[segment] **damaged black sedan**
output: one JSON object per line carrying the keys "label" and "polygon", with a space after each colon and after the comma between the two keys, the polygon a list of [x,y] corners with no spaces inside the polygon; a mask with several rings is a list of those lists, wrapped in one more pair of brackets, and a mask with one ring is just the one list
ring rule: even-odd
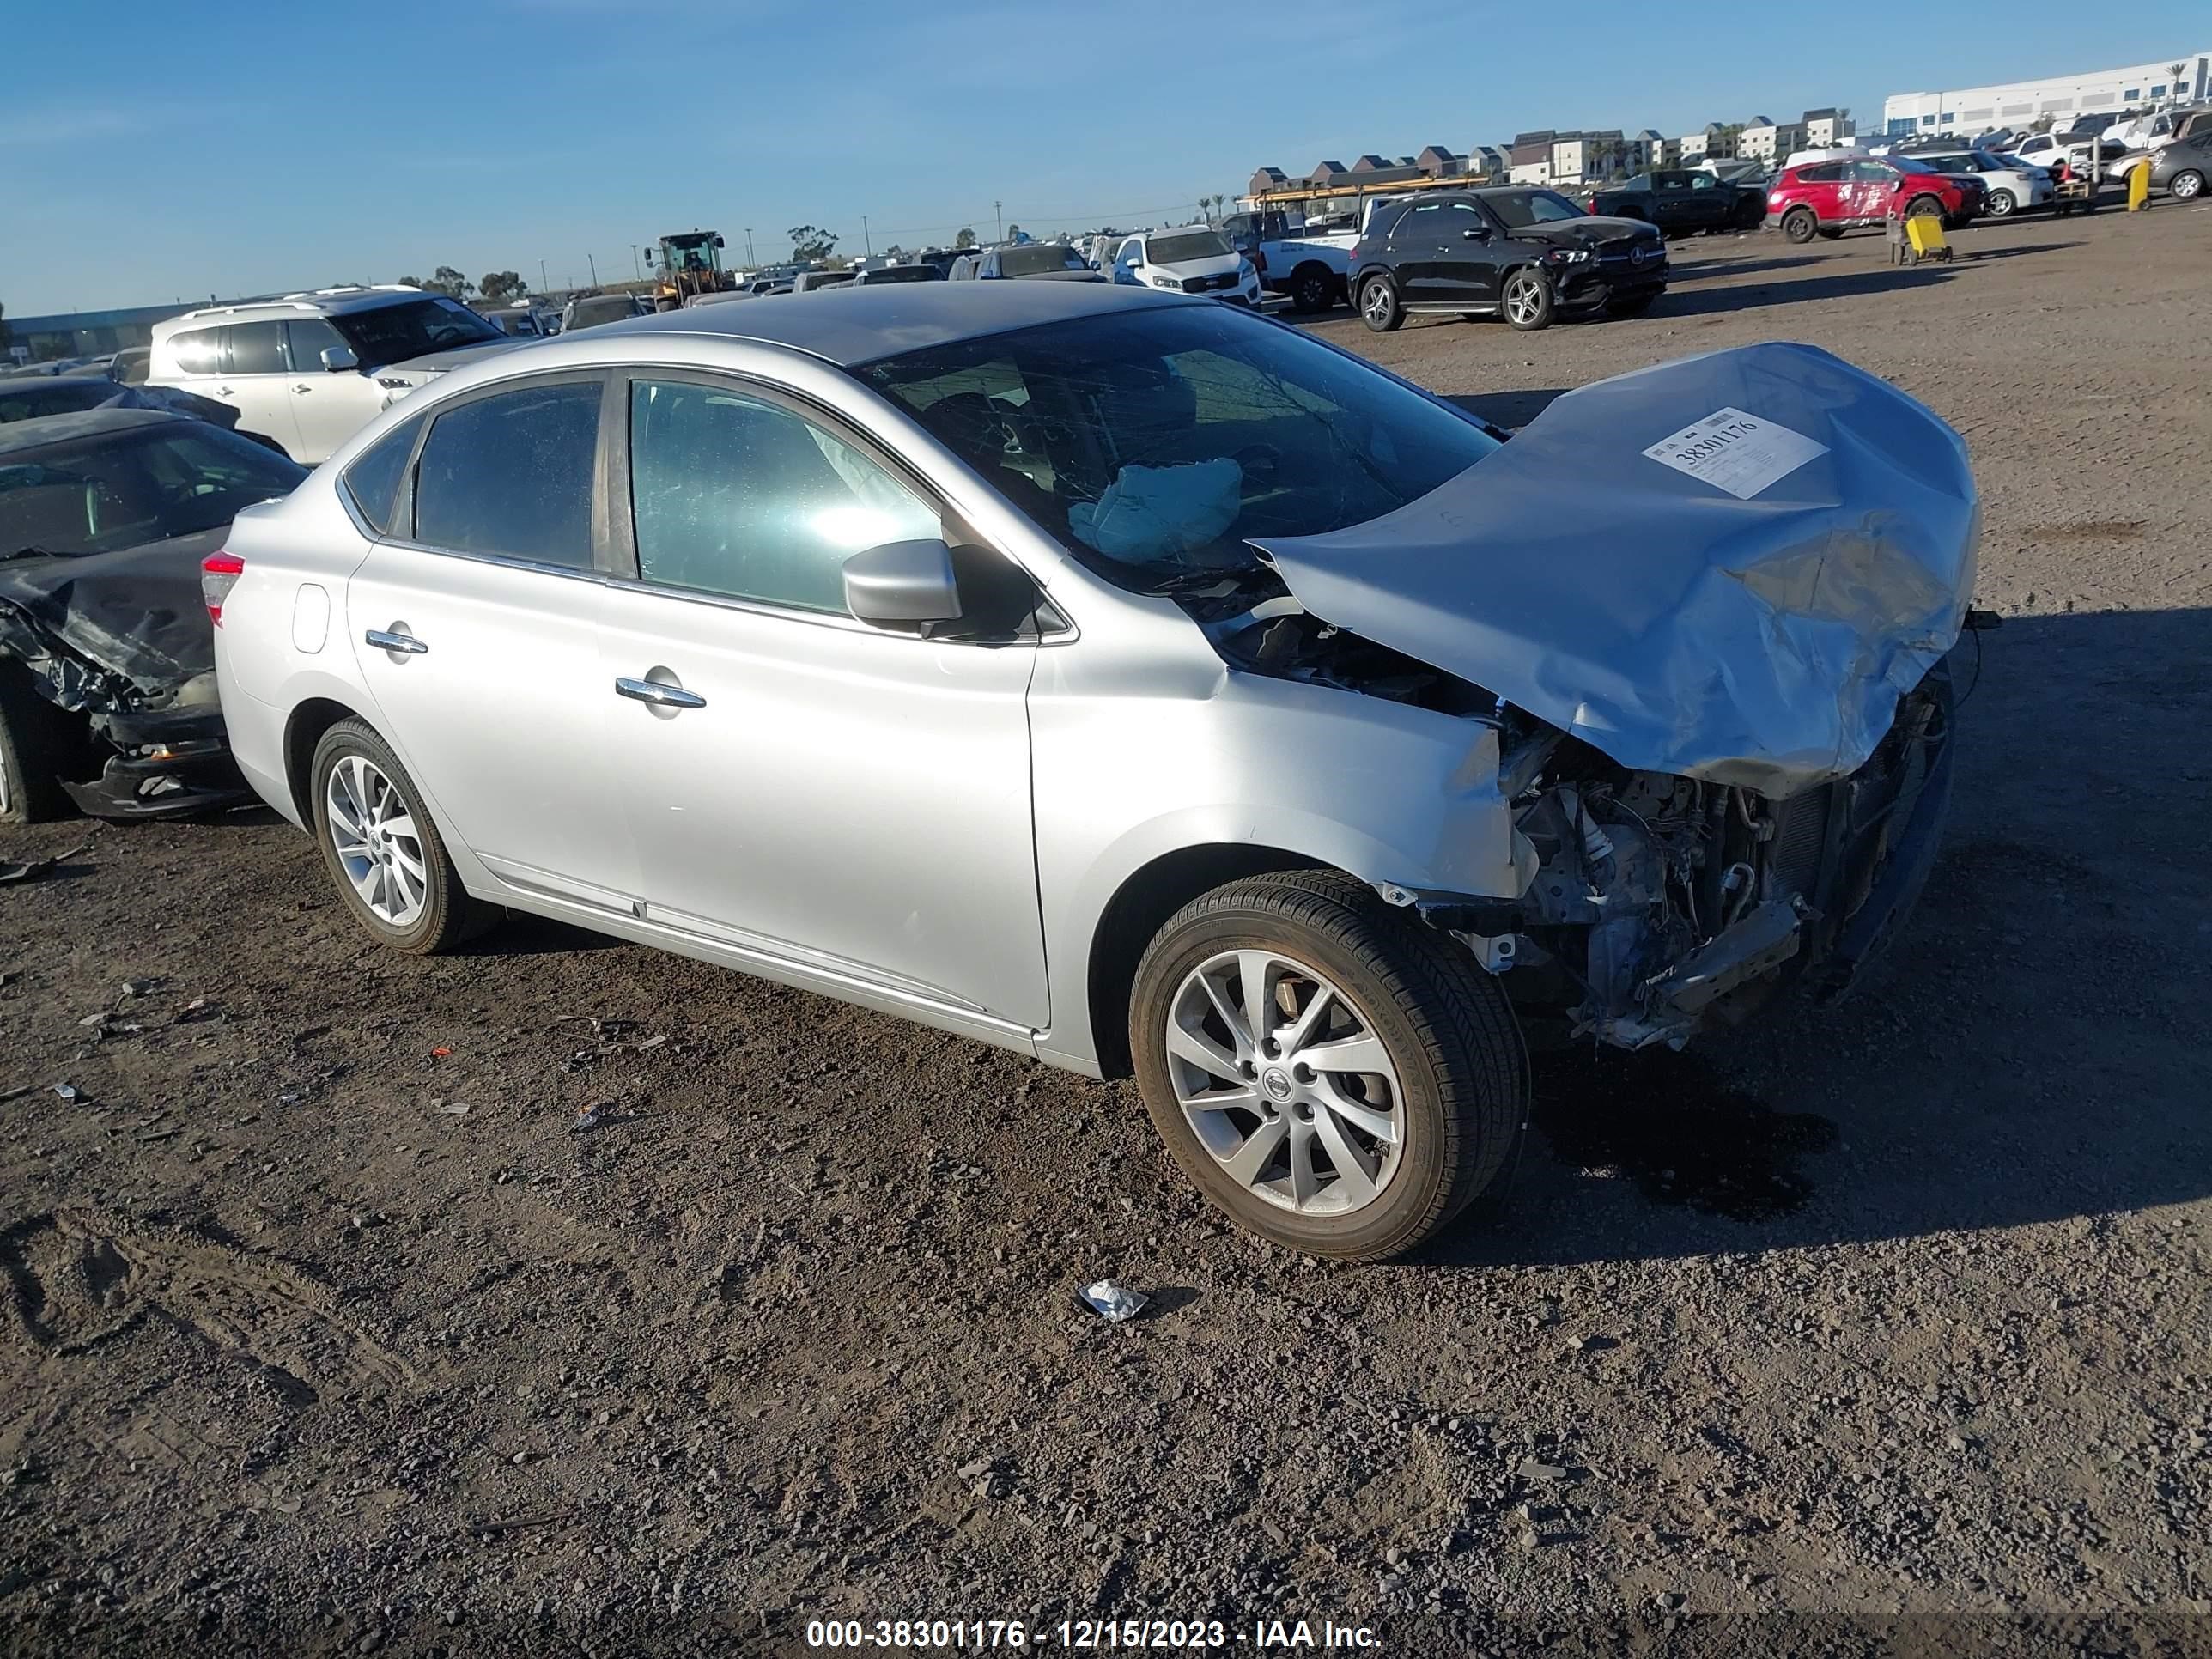
{"label": "damaged black sedan", "polygon": [[214,674],[211,632],[200,591],[202,559],[217,550],[240,508],[289,493],[307,471],[265,447],[213,425],[159,409],[106,407],[0,425],[0,823],[39,821],[75,808],[108,818],[168,816],[219,808],[242,798],[242,784],[230,759]]}

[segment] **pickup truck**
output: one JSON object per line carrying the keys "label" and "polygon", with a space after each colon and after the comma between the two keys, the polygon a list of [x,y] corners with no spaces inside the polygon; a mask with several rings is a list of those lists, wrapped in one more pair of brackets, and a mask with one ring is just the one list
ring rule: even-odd
{"label": "pickup truck", "polygon": [[1347,283],[1351,250],[1359,240],[1356,231],[1322,234],[1291,229],[1286,216],[1277,210],[1228,215],[1218,226],[1233,247],[1251,262],[1267,291],[1289,295],[1294,310],[1304,314],[1324,312],[1340,301],[1349,304]]}
{"label": "pickup truck", "polygon": [[1703,170],[1665,169],[1638,175],[1613,188],[1600,190],[1591,198],[1589,211],[1596,216],[1643,220],[1670,237],[1697,232],[1742,231],[1759,228],[1765,211],[1764,189],[1746,191]]}

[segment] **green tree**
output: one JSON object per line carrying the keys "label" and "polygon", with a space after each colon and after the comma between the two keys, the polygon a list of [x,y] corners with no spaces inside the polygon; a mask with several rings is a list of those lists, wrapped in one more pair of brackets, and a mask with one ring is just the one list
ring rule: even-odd
{"label": "green tree", "polygon": [[837,234],[813,225],[802,225],[790,228],[787,234],[792,244],[792,258],[795,263],[806,263],[828,259],[840,238]]}
{"label": "green tree", "polygon": [[477,283],[477,289],[483,299],[489,303],[501,304],[518,301],[527,295],[527,283],[516,272],[509,270],[488,273]]}
{"label": "green tree", "polygon": [[476,286],[459,270],[448,265],[440,265],[434,273],[429,287],[456,299],[465,299]]}
{"label": "green tree", "polygon": [[963,228],[957,234],[954,246],[957,250],[964,250],[973,248],[977,243],[977,234],[971,228]]}

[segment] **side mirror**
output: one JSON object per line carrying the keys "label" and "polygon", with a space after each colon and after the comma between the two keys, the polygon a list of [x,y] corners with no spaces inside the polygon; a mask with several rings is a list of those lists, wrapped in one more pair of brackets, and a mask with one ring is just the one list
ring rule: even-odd
{"label": "side mirror", "polygon": [[919,539],[884,544],[849,556],[842,566],[844,594],[848,610],[857,619],[881,626],[955,620],[963,614],[951,550],[941,539]]}
{"label": "side mirror", "polygon": [[348,347],[340,346],[324,349],[319,355],[321,363],[326,372],[334,374],[353,371],[358,368],[359,361],[355,352]]}

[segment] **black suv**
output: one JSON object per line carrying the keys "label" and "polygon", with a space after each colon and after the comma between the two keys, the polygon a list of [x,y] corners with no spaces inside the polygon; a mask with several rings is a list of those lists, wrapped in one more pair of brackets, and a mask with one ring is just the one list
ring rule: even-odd
{"label": "black suv", "polygon": [[1648,222],[1588,215],[1553,191],[1530,187],[1501,187],[1427,193],[1376,207],[1351,257],[1349,284],[1361,319],[1374,331],[1395,331],[1409,314],[1502,315],[1516,330],[1540,330],[1561,314],[1638,314],[1665,290],[1669,267],[1661,232]]}

